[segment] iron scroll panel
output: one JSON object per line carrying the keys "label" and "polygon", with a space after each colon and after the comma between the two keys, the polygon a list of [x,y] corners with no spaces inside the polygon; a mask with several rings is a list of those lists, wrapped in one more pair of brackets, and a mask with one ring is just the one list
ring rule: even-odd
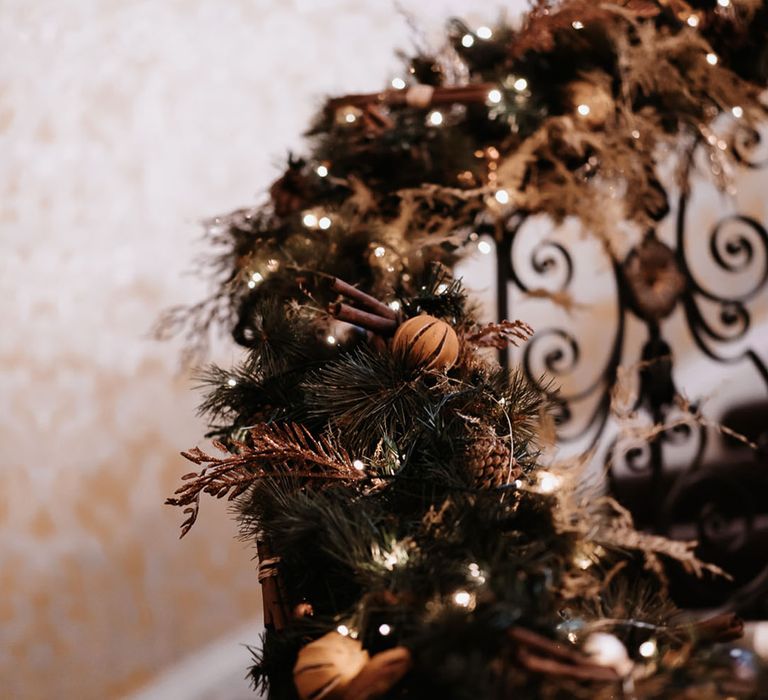
{"label": "iron scroll panel", "polygon": [[[575,389],[568,389],[568,378],[586,375],[578,321],[538,329],[516,358],[535,384],[545,375],[566,386],[551,396],[557,408],[558,438],[563,445],[576,441],[604,456],[609,491],[632,510],[639,526],[671,536],[700,540],[700,555],[732,571],[736,583],[686,587],[679,602],[686,605],[726,605],[752,615],[768,616],[768,453],[733,449],[715,462],[705,456],[712,440],[724,441],[710,426],[678,417],[674,396],[692,394],[678,383],[679,339],[668,334],[668,316],[681,308],[688,345],[717,365],[748,368],[767,400],[754,409],[765,413],[763,424],[768,426],[768,367],[754,343],[751,305],[765,301],[768,290],[768,230],[757,218],[744,213],[730,213],[711,223],[705,233],[692,225],[690,187],[678,195],[672,234],[664,243],[652,232],[620,262],[606,255],[603,262],[610,270],[615,323],[605,334],[605,361]],[[573,285],[578,266],[595,265],[595,260],[578,257],[562,240],[547,236],[530,248],[520,244],[530,219],[520,215],[509,222],[506,233],[497,244],[497,308],[499,318],[510,318],[510,292],[531,293],[531,275],[549,283],[548,289],[556,295],[576,295]],[[670,425],[642,444],[623,450],[611,416],[611,396],[621,367],[635,364],[638,390],[632,409],[645,416],[649,425]],[[755,132],[741,132],[733,146],[746,171],[768,168],[768,160],[751,157],[761,140]],[[658,273],[660,294],[644,282],[642,265],[630,262],[633,255],[652,262],[664,272]],[[627,332],[630,323],[643,329],[644,341]],[[704,260],[717,273],[711,277],[700,269]],[[688,162],[690,183],[696,148],[692,148]],[[680,461],[681,446],[687,447],[686,459]],[[512,357],[502,352],[502,362],[509,364]]]}

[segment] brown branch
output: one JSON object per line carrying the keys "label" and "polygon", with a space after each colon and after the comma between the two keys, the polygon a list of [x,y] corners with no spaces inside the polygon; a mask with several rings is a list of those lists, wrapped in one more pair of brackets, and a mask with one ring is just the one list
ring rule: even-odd
{"label": "brown branch", "polygon": [[[459,103],[463,104],[484,103],[487,99],[488,91],[499,87],[493,83],[476,83],[463,86],[433,87],[428,103],[422,107],[427,108],[431,106]],[[367,93],[353,94],[329,99],[326,104],[327,110],[335,110],[341,107],[348,106],[362,107],[372,104],[382,104],[392,107],[415,106],[409,98],[409,89],[390,89],[375,93]],[[428,86],[411,86],[418,88]]]}

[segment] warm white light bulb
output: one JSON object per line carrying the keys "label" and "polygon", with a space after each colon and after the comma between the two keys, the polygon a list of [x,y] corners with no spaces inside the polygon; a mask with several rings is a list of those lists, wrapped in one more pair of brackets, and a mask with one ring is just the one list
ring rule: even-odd
{"label": "warm white light bulb", "polygon": [[501,102],[502,98],[502,94],[500,90],[496,89],[491,89],[488,94],[488,101],[493,104],[497,104]]}
{"label": "warm white light bulb", "polygon": [[651,639],[644,642],[639,646],[638,650],[641,656],[645,658],[650,658],[654,656],[657,651],[657,646],[656,641]]}
{"label": "warm white light bulb", "polygon": [[392,87],[399,90],[404,89],[406,85],[405,81],[401,78],[399,77],[395,77],[397,78],[392,79],[391,83]]}
{"label": "warm white light bulb", "polygon": [[237,384],[237,380],[234,378],[229,378],[227,381],[228,386],[231,387],[235,387]]}
{"label": "warm white light bulb", "polygon": [[461,41],[462,45],[467,48],[471,47],[474,43],[474,37],[470,34],[466,34],[462,37]]}
{"label": "warm white light bulb", "polygon": [[378,258],[380,258],[384,257],[386,251],[384,247],[382,246],[377,246],[374,250],[374,256]]}
{"label": "warm white light bulb", "polygon": [[526,89],[528,85],[526,78],[519,78],[515,80],[513,85],[516,91],[522,91]]}
{"label": "warm white light bulb", "polygon": [[538,483],[539,490],[543,493],[552,493],[558,489],[560,485],[560,478],[554,474],[544,471],[539,472]]}
{"label": "warm white light bulb", "polygon": [[579,20],[576,20],[572,22],[572,27],[577,30],[580,30],[584,28],[584,24]]}
{"label": "warm white light bulb", "polygon": [[428,122],[433,126],[440,126],[443,122],[443,114],[439,111],[436,110],[429,113],[428,118]]}
{"label": "warm white light bulb", "polygon": [[716,54],[709,52],[706,56],[706,60],[709,64],[715,66],[718,62],[718,58]]}
{"label": "warm white light bulb", "polygon": [[385,623],[380,625],[378,630],[381,635],[384,636],[388,636],[391,632],[391,626]]}
{"label": "warm white light bulb", "polygon": [[341,624],[336,628],[338,633],[343,636],[347,636],[351,633],[350,632],[349,628],[345,625]]}
{"label": "warm white light bulb", "polygon": [[319,177],[326,177],[328,174],[328,168],[324,165],[320,165],[316,168],[316,172]]}
{"label": "warm white light bulb", "polygon": [[699,23],[699,19],[697,15],[693,14],[692,14],[688,16],[687,21],[686,19],[687,23],[690,27],[697,27]]}
{"label": "warm white light bulb", "polygon": [[744,112],[742,107],[737,105],[733,107],[731,111],[734,117],[739,118],[743,116]]}
{"label": "warm white light bulb", "polygon": [[318,224],[319,228],[323,230],[327,230],[331,226],[332,222],[330,218],[325,215],[318,220]]}
{"label": "warm white light bulb", "polygon": [[448,285],[444,283],[441,283],[437,288],[437,290],[436,290],[438,294],[442,294],[448,289]]}
{"label": "warm white light bulb", "polygon": [[389,308],[390,308],[395,311],[399,311],[401,307],[401,305],[399,301],[398,300],[394,300],[388,304]]}
{"label": "warm white light bulb", "polygon": [[477,28],[476,32],[475,32],[478,37],[486,40],[492,38],[492,30],[486,26],[482,26]]}
{"label": "warm white light bulb", "polygon": [[345,114],[345,121],[348,123],[352,123],[356,121],[356,115],[352,112],[350,111]]}
{"label": "warm white light bulb", "polygon": [[477,246],[478,250],[481,254],[488,255],[492,250],[492,245],[488,242],[483,240],[479,242]]}
{"label": "warm white light bulb", "polygon": [[314,214],[308,213],[304,215],[302,220],[304,225],[310,228],[314,227],[318,224],[317,218]]}
{"label": "warm white light bulb", "polygon": [[330,345],[335,345],[337,341],[336,337],[332,335],[328,335],[326,339],[326,342]]}
{"label": "warm white light bulb", "polygon": [[510,198],[508,193],[505,189],[501,189],[496,191],[494,196],[497,202],[501,204],[507,204]]}
{"label": "warm white light bulb", "polygon": [[355,459],[353,462],[353,466],[356,470],[360,471],[364,471],[365,467],[364,463],[359,459]]}
{"label": "warm white light bulb", "polygon": [[259,283],[264,280],[263,279],[263,275],[259,272],[254,272],[251,277],[252,281],[253,281],[258,284]]}
{"label": "warm white light bulb", "polygon": [[731,0],[717,0],[717,4],[721,7],[729,7],[731,3]]}
{"label": "warm white light bulb", "polygon": [[470,605],[472,597],[468,591],[461,590],[456,592],[453,596],[454,603],[461,607],[467,607]]}
{"label": "warm white light bulb", "polygon": [[577,112],[582,116],[587,116],[589,115],[591,110],[588,104],[580,104],[577,108]]}

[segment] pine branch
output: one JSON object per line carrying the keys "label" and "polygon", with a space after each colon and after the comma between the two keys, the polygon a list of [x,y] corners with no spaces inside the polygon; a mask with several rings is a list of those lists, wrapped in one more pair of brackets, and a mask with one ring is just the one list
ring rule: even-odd
{"label": "pine branch", "polygon": [[520,320],[510,321],[504,320],[498,323],[488,323],[465,337],[468,342],[478,347],[492,347],[501,350],[505,349],[508,345],[518,346],[518,341],[524,342],[530,338],[534,331],[528,324]]}
{"label": "pine branch", "polygon": [[208,455],[197,447],[181,455],[204,468],[200,472],[187,473],[182,478],[185,482],[166,503],[175,506],[186,506],[184,513],[188,516],[182,525],[182,538],[197,520],[200,494],[205,493],[217,498],[227,497],[231,501],[240,496],[259,480],[278,477],[299,480],[312,480],[318,483],[337,481],[351,482],[363,479],[363,474],[356,469],[348,453],[335,445],[328,437],[316,438],[301,424],[289,423],[284,425],[261,424],[250,431],[250,443],[233,443],[238,454],[233,454],[219,441],[214,442],[214,446],[228,454],[223,458]]}

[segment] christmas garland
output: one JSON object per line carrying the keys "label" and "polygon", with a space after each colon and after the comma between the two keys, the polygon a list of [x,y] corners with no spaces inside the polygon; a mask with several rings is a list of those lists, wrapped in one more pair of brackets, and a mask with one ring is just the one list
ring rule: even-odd
{"label": "christmas garland", "polygon": [[[754,668],[747,679],[715,642],[738,638],[742,623],[728,614],[703,621],[683,617],[667,598],[663,562],[672,558],[696,576],[725,575],[692,555],[693,544],[638,533],[624,508],[583,488],[578,467],[544,466],[541,455],[551,429],[545,394],[515,370],[501,369],[488,351],[525,341],[532,331],[523,321],[481,325],[461,285],[445,268],[487,232],[500,240],[517,217],[543,212],[556,221],[575,215],[618,258],[627,250],[617,237],[644,234],[669,210],[658,161],[665,154],[689,163],[693,147],[707,147],[715,182],[727,189],[730,163],[744,156],[766,111],[758,96],[765,81],[768,11],[762,2],[723,0],[698,6],[675,2],[539,3],[518,27],[470,28],[454,20],[446,49],[410,59],[407,74],[383,92],[330,99],[310,131],[311,157],[291,161],[265,204],[210,221],[218,292],[193,308],[172,310],[162,325],[200,342],[212,326],[224,325],[248,351],[235,369],[210,368],[201,376],[209,389],[203,404],[220,457],[195,448],[184,455],[198,466],[168,502],[186,509],[185,532],[196,522],[202,493],[234,501],[244,536],[257,543],[267,629],[252,674],[273,699],[407,697],[750,697],[761,683]],[[730,120],[731,137],[719,134],[722,119]]]}

